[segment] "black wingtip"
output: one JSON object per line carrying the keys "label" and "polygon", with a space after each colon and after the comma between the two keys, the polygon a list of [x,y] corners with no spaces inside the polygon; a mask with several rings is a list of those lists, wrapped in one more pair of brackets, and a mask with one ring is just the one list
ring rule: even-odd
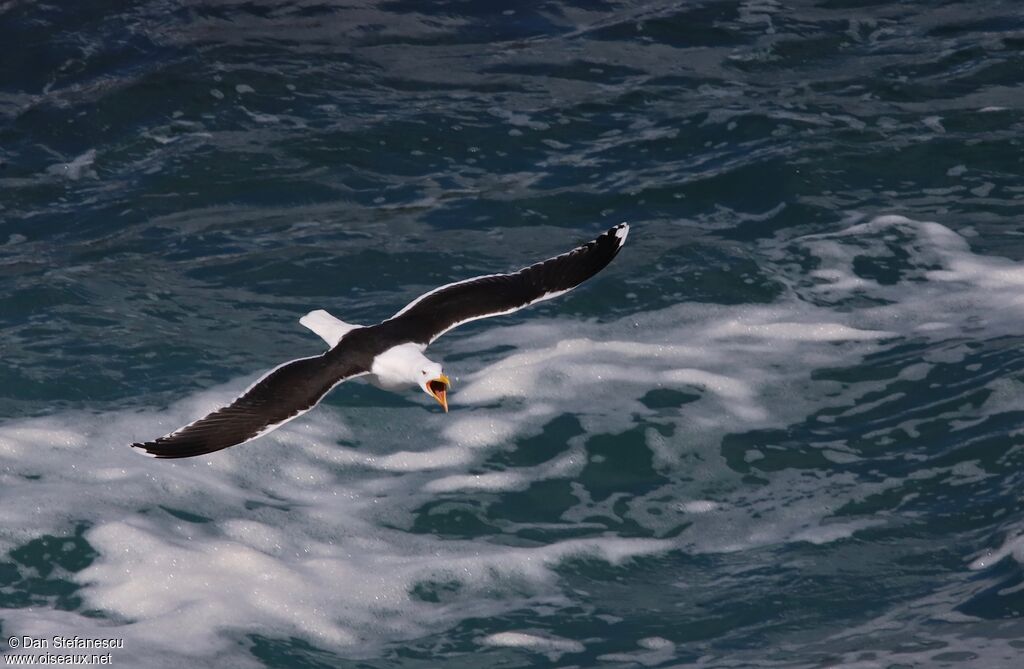
{"label": "black wingtip", "polygon": [[612,227],[593,241],[600,244],[606,243],[604,239],[614,239],[615,245],[614,252],[617,256],[618,251],[624,246],[630,230],[629,223],[623,222]]}
{"label": "black wingtip", "polygon": [[213,453],[221,448],[209,448],[199,444],[177,444],[161,443],[161,438],[155,441],[142,443],[137,442],[130,445],[132,449],[145,456],[160,459],[180,459]]}
{"label": "black wingtip", "polygon": [[130,447],[137,452],[148,457],[159,458],[170,457],[160,452],[159,445],[154,442],[149,442],[143,443],[137,442],[130,444]]}
{"label": "black wingtip", "polygon": [[614,259],[625,244],[630,230],[629,223],[623,222],[610,228],[590,243],[579,248],[582,249],[592,247],[603,248],[606,255],[600,268],[596,269],[594,273],[600,270]]}
{"label": "black wingtip", "polygon": [[607,232],[610,234],[614,234],[618,239],[619,248],[625,244],[630,228],[629,224],[627,222],[623,222],[613,227]]}

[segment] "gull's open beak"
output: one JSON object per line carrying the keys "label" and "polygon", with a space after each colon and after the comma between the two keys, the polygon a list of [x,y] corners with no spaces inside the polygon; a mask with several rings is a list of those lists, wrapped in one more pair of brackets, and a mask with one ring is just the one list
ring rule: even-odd
{"label": "gull's open beak", "polygon": [[448,412],[447,391],[451,384],[449,379],[446,375],[442,375],[437,378],[432,380],[427,383],[428,392],[440,403],[446,413]]}

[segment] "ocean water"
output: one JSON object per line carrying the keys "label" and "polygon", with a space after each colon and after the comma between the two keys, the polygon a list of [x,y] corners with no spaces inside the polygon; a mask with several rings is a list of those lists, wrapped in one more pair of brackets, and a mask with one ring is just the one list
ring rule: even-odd
{"label": "ocean water", "polygon": [[[0,19],[0,652],[15,657],[7,637],[120,639],[110,663],[124,667],[845,667],[1021,667],[1024,659],[1024,18],[1018,0],[729,0],[690,2],[346,2],[339,0],[141,0],[136,2],[3,0]],[[154,461],[126,446],[167,432],[224,403],[270,367],[323,349],[297,319],[320,307],[354,323],[376,323],[436,284],[519,267],[564,251],[623,220],[633,227],[622,254],[581,289],[510,316],[464,325],[430,347],[454,382],[447,416],[421,392],[389,393],[357,381],[340,385],[317,410],[252,443],[194,460]]]}

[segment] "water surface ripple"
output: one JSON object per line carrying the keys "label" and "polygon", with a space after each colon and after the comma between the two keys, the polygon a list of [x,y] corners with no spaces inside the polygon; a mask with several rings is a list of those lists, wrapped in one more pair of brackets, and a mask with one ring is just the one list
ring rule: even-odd
{"label": "water surface ripple", "polygon": [[[1024,648],[1024,467],[1024,246],[1023,242],[1024,17],[1016,0],[734,0],[681,2],[354,2],[338,0],[152,0],[64,3],[6,0],[0,13],[0,636],[124,638],[111,663],[122,666],[343,667],[1017,667]],[[139,457],[126,444],[160,435],[226,401],[264,370],[322,347],[296,320],[317,307],[353,322],[377,322],[429,287],[523,265],[562,251],[625,219],[633,226],[625,252],[585,288],[515,315],[453,331],[431,349],[456,379],[447,416],[416,392],[389,394],[359,382],[340,386],[318,410],[259,441],[194,461],[159,462]]]}

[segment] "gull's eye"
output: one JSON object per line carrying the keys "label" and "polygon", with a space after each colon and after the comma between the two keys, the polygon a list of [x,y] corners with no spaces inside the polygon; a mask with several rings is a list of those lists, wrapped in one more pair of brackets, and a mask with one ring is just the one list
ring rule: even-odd
{"label": "gull's eye", "polygon": [[427,371],[425,370],[421,370],[422,375],[427,375]]}

